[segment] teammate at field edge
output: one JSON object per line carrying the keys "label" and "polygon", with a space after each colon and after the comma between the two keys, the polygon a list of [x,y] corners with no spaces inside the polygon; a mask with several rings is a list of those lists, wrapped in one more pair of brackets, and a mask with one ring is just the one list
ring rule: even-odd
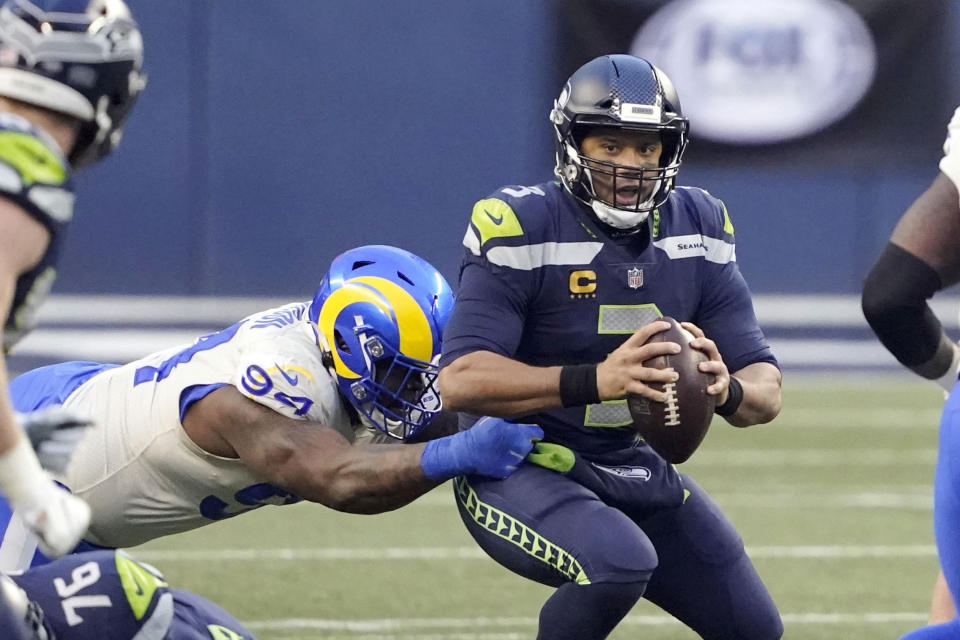
{"label": "teammate at field edge", "polygon": [[777,609],[747,556],[737,531],[700,487],[638,440],[623,398],[630,392],[658,402],[666,398],[648,384],[670,381],[675,374],[642,366],[645,360],[680,348],[671,342],[643,345],[651,335],[669,326],[656,318],[671,315],[696,337],[690,344],[710,358],[699,367],[717,376],[706,392],[717,396],[717,412],[737,427],[771,421],[781,409],[780,371],[757,322],[747,287],[735,262],[734,229],[723,203],[699,188],[673,188],[687,138],[688,124],[669,78],[644,59],[613,54],[589,61],[569,78],[550,116],[556,135],[556,182],[503,188],[476,203],[465,238],[458,301],[444,338],[439,387],[448,408],[480,415],[513,416],[542,426],[545,437],[518,472],[504,480],[461,477],[454,484],[462,520],[482,548],[498,562],[526,578],[557,588],[540,611],[538,639],[605,638],[642,596],[657,604],[705,638],[775,639],[784,631]]}
{"label": "teammate at field edge", "polygon": [[[2,342],[5,354],[32,326],[36,309],[52,286],[63,232],[73,215],[72,171],[94,162],[110,153],[120,140],[123,123],[145,83],[141,68],[143,46],[139,30],[122,0],[9,0],[0,7],[0,313],[3,317]],[[0,363],[0,491],[9,498],[19,515],[17,527],[26,526],[39,540],[43,551],[56,556],[71,550],[86,530],[90,511],[83,502],[58,488],[43,472],[27,439],[18,427],[6,391],[8,377],[5,360]]]}
{"label": "teammate at field edge", "polygon": [[[420,439],[442,425],[441,405],[435,385],[442,332],[453,304],[453,293],[440,273],[420,257],[398,248],[374,245],[349,250],[334,258],[312,301],[294,303],[252,315],[220,331],[121,366],[77,361],[40,368],[21,375],[9,385],[17,409],[30,412],[56,405],[94,421],[81,438],[60,481],[92,506],[92,521],[84,544],[111,548],[128,547],[237,516],[261,506],[291,504],[303,499],[352,513],[378,513],[403,506],[444,481],[466,472],[503,478],[514,471],[543,432],[537,427],[487,417],[477,429],[412,444],[400,441]],[[45,560],[4,535],[0,558],[19,559],[16,568]]]}
{"label": "teammate at field edge", "polygon": [[898,222],[885,249],[865,280],[862,297],[864,315],[881,342],[900,362],[922,377],[936,382],[949,393],[941,418],[934,498],[934,525],[942,572],[936,583],[931,612],[932,625],[907,634],[903,640],[933,640],[960,637],[960,627],[953,604],[960,592],[960,499],[957,495],[960,484],[960,395],[956,384],[960,367],[960,348],[947,336],[927,302],[935,293],[960,281],[960,125],[960,108],[956,109],[949,126],[939,173],[931,184],[906,211]]}

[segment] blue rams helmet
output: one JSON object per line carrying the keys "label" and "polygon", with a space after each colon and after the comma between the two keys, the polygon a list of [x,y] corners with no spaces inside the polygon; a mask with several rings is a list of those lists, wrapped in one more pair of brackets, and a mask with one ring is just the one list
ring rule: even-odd
{"label": "blue rams helmet", "polygon": [[25,592],[8,576],[0,574],[0,638],[7,640],[55,640],[53,633],[43,622],[43,616],[37,604],[30,600]]}
{"label": "blue rams helmet", "polygon": [[364,422],[397,439],[410,438],[422,430],[442,408],[436,385],[442,333],[452,309],[454,298],[451,288],[441,274],[425,260],[409,252],[389,246],[371,245],[349,250],[334,259],[309,308],[309,317],[317,326],[323,342],[325,361],[336,379],[341,392],[358,412]]}
{"label": "blue rams helmet", "polygon": [[[683,117],[678,97],[673,85],[665,73],[644,59],[628,55],[609,55],[596,58],[579,68],[567,81],[550,114],[556,137],[555,173],[567,191],[588,207],[601,222],[620,231],[637,231],[653,209],[663,204],[672,189],[686,143],[689,121]],[[581,155],[580,146],[586,136],[602,127],[658,133],[663,147],[659,168],[641,168],[606,162]],[[618,184],[625,189],[639,180],[653,185],[650,196],[643,200],[638,196],[633,204],[625,205],[598,197],[593,181],[598,174],[612,183],[612,193],[617,194]]]}
{"label": "blue rams helmet", "polygon": [[0,8],[0,95],[76,118],[81,122],[74,148],[67,155],[73,167],[79,168],[108,155],[119,143],[124,122],[147,80],[141,71],[143,49],[141,33],[123,0],[6,0]]}

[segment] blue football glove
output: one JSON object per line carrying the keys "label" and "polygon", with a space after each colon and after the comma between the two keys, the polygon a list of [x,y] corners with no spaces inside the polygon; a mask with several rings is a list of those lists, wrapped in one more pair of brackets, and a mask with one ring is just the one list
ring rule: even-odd
{"label": "blue football glove", "polygon": [[531,450],[534,442],[543,438],[543,431],[539,426],[528,424],[515,424],[499,418],[483,417],[469,430],[428,442],[421,456],[421,467],[428,478],[436,482],[442,482],[458,475],[471,474],[500,478],[505,478],[512,474]]}

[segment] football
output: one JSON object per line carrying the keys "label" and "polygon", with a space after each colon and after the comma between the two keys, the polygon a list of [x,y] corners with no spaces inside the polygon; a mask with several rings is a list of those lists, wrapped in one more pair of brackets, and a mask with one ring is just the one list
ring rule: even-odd
{"label": "football", "polygon": [[668,397],[666,402],[655,402],[641,396],[632,394],[628,395],[627,402],[635,429],[658,454],[671,464],[685,462],[699,446],[706,434],[714,413],[716,396],[706,394],[706,387],[714,382],[714,375],[698,371],[698,364],[707,360],[707,355],[688,346],[694,336],[680,326],[679,322],[670,317],[662,317],[671,325],[669,329],[653,335],[648,342],[675,342],[681,346],[680,353],[658,356],[644,362],[644,366],[661,369],[672,369],[680,375],[676,383],[649,383],[651,387],[666,393]]}

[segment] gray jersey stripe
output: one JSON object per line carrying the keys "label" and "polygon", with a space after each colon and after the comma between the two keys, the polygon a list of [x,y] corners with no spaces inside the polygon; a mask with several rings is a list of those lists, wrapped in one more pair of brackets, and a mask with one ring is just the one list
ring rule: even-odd
{"label": "gray jersey stripe", "polygon": [[501,246],[491,248],[487,253],[487,257],[490,262],[497,265],[520,270],[530,270],[546,266],[565,265],[581,265],[588,264],[593,260],[603,247],[603,242],[573,242],[565,243],[547,242],[543,243],[511,247]]}
{"label": "gray jersey stripe", "polygon": [[139,631],[131,640],[162,640],[167,637],[167,633],[171,626],[174,613],[174,603],[173,596],[170,592],[166,592],[161,595],[153,612],[149,619],[146,620]]}
{"label": "gray jersey stripe", "polygon": [[667,254],[670,259],[676,259],[694,257],[703,257],[708,261],[720,264],[724,264],[736,261],[735,250],[735,245],[723,241],[719,239],[703,236],[699,234],[690,234],[692,235],[673,236],[657,240],[653,244]]}

